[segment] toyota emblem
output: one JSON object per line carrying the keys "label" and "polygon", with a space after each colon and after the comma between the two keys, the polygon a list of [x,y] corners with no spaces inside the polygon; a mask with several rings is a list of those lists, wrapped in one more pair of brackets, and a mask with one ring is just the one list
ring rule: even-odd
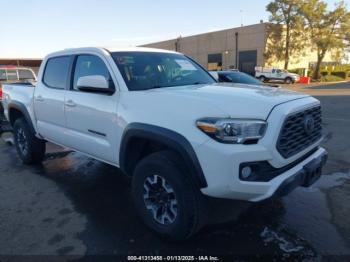
{"label": "toyota emblem", "polygon": [[309,115],[304,118],[304,129],[307,135],[309,135],[314,131],[315,125],[315,121],[313,117]]}

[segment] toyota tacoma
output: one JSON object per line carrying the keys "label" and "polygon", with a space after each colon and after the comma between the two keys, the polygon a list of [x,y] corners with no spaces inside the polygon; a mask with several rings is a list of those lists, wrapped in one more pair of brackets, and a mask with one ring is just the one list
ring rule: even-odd
{"label": "toyota tacoma", "polygon": [[282,196],[299,186],[309,187],[319,178],[327,157],[327,151],[320,146],[322,135],[320,101],[308,95],[269,87],[237,85],[232,83],[217,83],[209,73],[189,57],[176,52],[144,48],[115,49],[111,48],[78,48],[52,53],[43,60],[36,85],[24,87],[18,84],[3,85],[3,102],[6,116],[13,127],[17,152],[24,164],[34,164],[44,160],[46,140],[67,147],[91,157],[115,166],[132,179],[132,194],[137,212],[148,227],[162,236],[176,240],[186,239],[195,233],[204,225],[206,204],[203,198],[229,199],[256,202]]}

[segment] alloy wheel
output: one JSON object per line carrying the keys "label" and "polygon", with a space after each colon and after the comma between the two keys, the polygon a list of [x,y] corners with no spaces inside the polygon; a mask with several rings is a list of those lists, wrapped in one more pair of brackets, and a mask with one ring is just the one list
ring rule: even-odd
{"label": "alloy wheel", "polygon": [[153,175],[146,178],[144,182],[144,194],[143,196],[145,205],[147,209],[151,214],[154,220],[159,223],[163,225],[173,224],[178,214],[178,204],[175,193],[172,187],[166,179],[158,175]]}

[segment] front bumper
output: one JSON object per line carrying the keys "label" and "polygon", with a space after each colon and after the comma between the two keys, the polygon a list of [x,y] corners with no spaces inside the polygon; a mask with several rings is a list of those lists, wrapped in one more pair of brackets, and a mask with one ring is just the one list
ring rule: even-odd
{"label": "front bumper", "polygon": [[270,198],[278,198],[288,194],[296,188],[300,186],[305,187],[309,187],[317,181],[320,177],[322,173],[322,168],[326,163],[328,158],[328,154],[325,150],[321,155],[315,158],[307,164],[300,170],[295,174],[284,181],[283,182],[274,193]]}
{"label": "front bumper", "polygon": [[204,160],[201,156],[209,154],[213,157],[205,159],[206,164],[201,166],[205,166],[204,171],[208,185],[208,187],[201,189],[203,194],[211,197],[240,200],[255,202],[262,201],[271,198],[283,196],[290,192],[298,186],[309,186],[315,182],[320,176],[321,170],[327,159],[327,151],[323,148],[319,148],[306,158],[297,164],[269,181],[263,182],[252,182],[244,181],[239,178],[239,166],[249,158],[256,159],[262,159],[269,158],[268,152],[261,148],[257,145],[252,147],[252,151],[247,151],[243,153],[235,154],[225,154],[222,150],[215,152],[219,154],[210,154],[207,150],[212,152],[213,148],[208,147],[208,144],[197,151],[200,161]]}

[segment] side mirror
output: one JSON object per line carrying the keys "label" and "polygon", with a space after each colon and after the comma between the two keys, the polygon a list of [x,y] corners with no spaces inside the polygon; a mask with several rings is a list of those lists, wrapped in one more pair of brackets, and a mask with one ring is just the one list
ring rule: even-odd
{"label": "side mirror", "polygon": [[112,94],[116,91],[115,90],[113,86],[113,82],[108,81],[104,76],[100,75],[92,75],[88,76],[85,76],[78,78],[77,84],[77,88],[82,91],[88,92],[103,93],[108,94]]}

